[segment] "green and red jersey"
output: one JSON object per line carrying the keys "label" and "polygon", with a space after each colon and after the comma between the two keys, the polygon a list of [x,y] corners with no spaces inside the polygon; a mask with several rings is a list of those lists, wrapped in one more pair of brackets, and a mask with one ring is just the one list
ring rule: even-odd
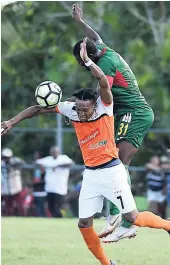
{"label": "green and red jersey", "polygon": [[111,88],[112,86],[112,90],[114,101],[114,114],[119,114],[117,113],[132,111],[132,110],[137,108],[150,109],[150,107],[141,93],[139,89],[137,81],[135,76],[129,66],[123,58],[117,53],[102,43],[102,44],[97,45],[98,49],[102,50],[103,55],[99,60],[97,64],[103,71],[107,77],[110,85]]}

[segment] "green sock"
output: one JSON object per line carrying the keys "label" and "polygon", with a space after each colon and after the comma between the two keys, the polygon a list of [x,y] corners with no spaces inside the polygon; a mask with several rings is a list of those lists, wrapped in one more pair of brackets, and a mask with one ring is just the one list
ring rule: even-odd
{"label": "green sock", "polygon": [[127,228],[131,227],[132,225],[133,224],[129,222],[124,219],[124,217],[122,217],[122,227]]}
{"label": "green sock", "polygon": [[112,216],[119,214],[120,212],[116,205],[109,201],[110,209],[110,215],[114,215]]}
{"label": "green sock", "polygon": [[[116,205],[111,202],[110,203],[110,215],[114,215],[112,216],[119,214],[120,212]],[[122,217],[122,226],[126,228],[132,227],[131,226],[132,224],[124,219],[124,217]],[[127,172],[128,180],[129,185],[131,186],[131,180],[128,169],[128,165],[124,165]]]}

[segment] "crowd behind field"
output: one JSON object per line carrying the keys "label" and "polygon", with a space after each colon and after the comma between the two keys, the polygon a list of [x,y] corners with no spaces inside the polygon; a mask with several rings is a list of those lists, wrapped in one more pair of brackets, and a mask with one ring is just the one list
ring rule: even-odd
{"label": "crowd behind field", "polygon": [[[34,165],[29,184],[25,181],[25,177],[23,167],[26,162],[13,154],[13,151],[9,148],[4,148],[1,153],[1,212],[2,216],[24,216],[47,217],[61,218],[66,217],[78,217],[78,199],[81,186],[83,170],[74,171],[75,163],[73,159],[64,154],[60,154],[59,150],[57,146],[52,146],[49,151],[49,156],[41,157],[40,151],[35,152],[33,161]],[[153,155],[145,166],[145,172],[140,176],[144,179],[145,187],[143,195],[147,200],[147,206],[150,211],[164,218],[169,217],[170,215],[170,157],[164,156],[161,157]],[[133,177],[132,180],[132,192],[136,184],[133,185]],[[103,214],[107,212],[105,207]]]}

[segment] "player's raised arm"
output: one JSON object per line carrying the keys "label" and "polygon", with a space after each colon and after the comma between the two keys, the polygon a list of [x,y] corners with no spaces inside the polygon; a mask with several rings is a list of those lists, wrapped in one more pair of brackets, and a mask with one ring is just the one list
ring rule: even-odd
{"label": "player's raised arm", "polygon": [[86,43],[87,39],[86,37],[83,41],[83,42],[81,45],[80,55],[82,60],[83,60],[85,65],[90,68],[91,71],[93,75],[98,80],[99,84],[99,94],[102,100],[105,104],[111,104],[113,101],[113,97],[111,92],[109,83],[106,76],[105,75],[101,69],[88,57],[86,47]]}
{"label": "player's raised arm", "polygon": [[86,24],[82,18],[82,13],[81,9],[78,4],[73,4],[72,9],[72,17],[80,24],[88,38],[92,40],[97,44],[103,43],[103,42],[101,38],[90,26]]}
{"label": "player's raised arm", "polygon": [[14,117],[7,121],[2,122],[1,125],[1,135],[5,135],[7,132],[11,130],[14,125],[25,119],[31,118],[38,115],[45,113],[49,113],[56,112],[56,107],[50,108],[43,108],[43,107],[39,105],[34,105],[36,106],[32,106],[28,108],[27,108]]}

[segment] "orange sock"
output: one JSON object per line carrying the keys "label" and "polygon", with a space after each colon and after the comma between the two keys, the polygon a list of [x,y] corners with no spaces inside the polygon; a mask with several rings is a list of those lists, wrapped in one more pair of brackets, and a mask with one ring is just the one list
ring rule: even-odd
{"label": "orange sock", "polygon": [[170,231],[170,221],[162,219],[162,218],[150,212],[146,211],[142,212],[140,212],[137,218],[133,224],[137,226],[144,227],[148,227],[152,228],[163,229],[167,231]]}
{"label": "orange sock", "polygon": [[110,265],[110,261],[107,257],[100,243],[100,238],[99,240],[98,236],[92,226],[88,228],[80,228],[80,230],[87,245],[89,250],[90,250],[97,259],[99,259],[102,265]]}

